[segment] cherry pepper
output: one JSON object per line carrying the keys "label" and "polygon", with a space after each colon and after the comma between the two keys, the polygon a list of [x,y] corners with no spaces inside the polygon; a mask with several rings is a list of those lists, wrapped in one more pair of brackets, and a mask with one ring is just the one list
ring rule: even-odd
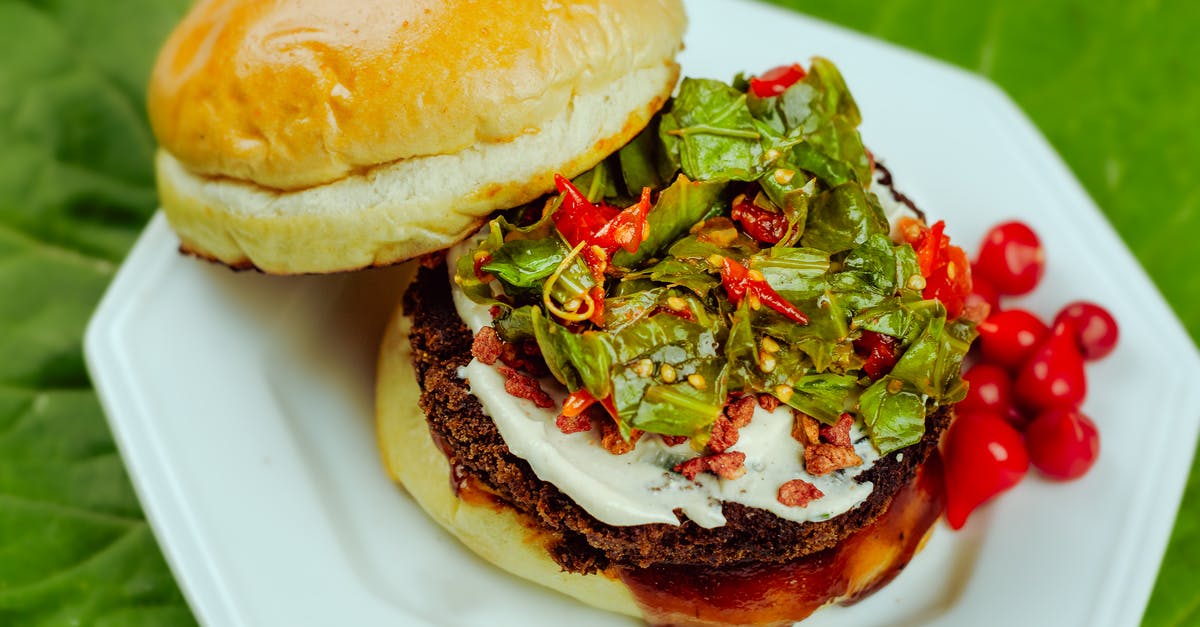
{"label": "cherry pepper", "polygon": [[960,529],[974,510],[997,495],[1015,486],[1026,474],[1030,463],[1028,453],[1021,435],[1003,418],[988,411],[960,415],[951,427],[945,445],[945,479],[947,506],[946,515],[948,524],[954,529]]}
{"label": "cherry pepper", "polygon": [[758,299],[758,301],[799,324],[808,324],[809,318],[794,305],[776,292],[758,272],[752,272],[736,261],[727,257],[721,257],[720,273],[723,285],[732,304],[736,306],[748,292]]}

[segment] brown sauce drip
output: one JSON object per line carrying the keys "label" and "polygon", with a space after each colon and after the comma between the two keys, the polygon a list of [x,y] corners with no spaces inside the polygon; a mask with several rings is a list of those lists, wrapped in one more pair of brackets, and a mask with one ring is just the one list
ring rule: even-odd
{"label": "brown sauce drip", "polygon": [[620,575],[638,602],[648,623],[657,627],[710,627],[736,625],[784,626],[803,619],[822,606],[835,600],[846,606],[859,601],[890,582],[913,557],[944,508],[941,460],[935,453],[912,481],[898,492],[888,510],[873,524],[857,531],[837,546],[784,564],[754,562],[717,570],[685,566],[664,565],[642,569],[620,569]]}
{"label": "brown sauce drip", "polygon": [[443,437],[439,434],[431,430],[431,436],[436,446],[446,457],[450,465],[449,481],[452,489],[458,498],[473,505],[479,505],[497,508],[502,507],[503,503],[478,479],[471,474],[451,453],[451,449]]}

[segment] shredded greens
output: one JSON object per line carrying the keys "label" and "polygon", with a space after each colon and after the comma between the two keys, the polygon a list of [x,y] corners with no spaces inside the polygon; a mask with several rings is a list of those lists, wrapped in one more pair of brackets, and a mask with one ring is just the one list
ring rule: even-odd
{"label": "shredded greens", "polygon": [[[876,447],[884,454],[920,441],[927,413],[965,395],[959,368],[975,331],[968,321],[948,319],[943,305],[921,297],[919,267],[912,246],[889,239],[890,224],[871,190],[872,162],[859,137],[860,113],[835,65],[817,57],[806,77],[776,97],[760,98],[745,89],[745,81],[684,80],[676,97],[636,140],[573,181],[586,199],[612,207],[631,206],[646,186],[655,190],[645,237],[633,252],[619,250],[599,268],[567,240],[551,218],[565,201],[558,195],[542,202],[540,221],[523,227],[498,217],[476,249],[458,261],[456,281],[474,302],[498,306],[495,327],[505,340],[535,338],[551,374],[571,391],[585,390],[597,399],[609,398],[624,436],[635,430],[689,438],[702,446],[731,393],[771,394],[790,406],[831,425],[846,411],[861,417]],[[808,324],[799,324],[754,298],[732,297],[721,271],[722,259],[735,261],[806,315]],[[899,358],[887,374],[873,379],[863,371],[864,357],[854,344],[866,331],[893,337]],[[782,217],[788,226],[777,242],[758,239],[731,215],[736,203],[753,203],[754,211]],[[563,316],[587,303],[589,316]],[[510,215],[529,215],[527,206]]]}

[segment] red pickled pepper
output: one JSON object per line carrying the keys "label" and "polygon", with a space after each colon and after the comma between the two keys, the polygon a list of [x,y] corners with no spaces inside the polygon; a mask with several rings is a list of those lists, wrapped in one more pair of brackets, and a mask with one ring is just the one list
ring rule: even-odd
{"label": "red pickled pepper", "polygon": [[960,247],[951,245],[949,237],[944,234],[945,222],[940,220],[931,227],[927,227],[917,220],[909,218],[901,221],[899,228],[905,239],[914,249],[917,254],[920,271],[926,282],[922,292],[923,298],[940,300],[946,308],[948,319],[957,318],[963,313],[967,298],[973,291],[969,262],[965,253]]}
{"label": "red pickled pepper", "polygon": [[552,217],[556,227],[572,247],[586,241],[585,254],[592,254],[592,247],[599,247],[609,258],[619,247],[631,253],[635,252],[642,241],[647,237],[649,229],[647,218],[651,207],[650,198],[651,192],[650,188],[643,189],[640,199],[637,203],[623,210],[617,210],[602,203],[597,205],[588,200],[569,180],[560,175],[555,175],[555,183],[563,198],[562,204]]}
{"label": "red pickled pepper", "polygon": [[789,87],[804,78],[808,74],[800,64],[792,64],[790,65],[778,66],[750,79],[749,84],[750,91],[756,96],[763,98],[781,95]]}
{"label": "red pickled pepper", "polygon": [[762,303],[798,324],[808,324],[808,317],[793,304],[785,299],[769,285],[765,279],[753,277],[748,269],[736,261],[727,257],[722,257],[722,263],[720,271],[722,283],[732,304],[738,305],[748,292]]}
{"label": "red pickled pepper", "polygon": [[759,207],[749,200],[743,200],[734,204],[731,214],[731,218],[740,224],[747,234],[759,242],[773,245],[781,241],[788,230],[789,224],[786,216]]}
{"label": "red pickled pepper", "polygon": [[861,337],[854,342],[854,347],[859,354],[867,357],[862,368],[872,380],[877,380],[892,370],[898,360],[896,349],[898,340],[891,336],[871,331],[864,331]]}

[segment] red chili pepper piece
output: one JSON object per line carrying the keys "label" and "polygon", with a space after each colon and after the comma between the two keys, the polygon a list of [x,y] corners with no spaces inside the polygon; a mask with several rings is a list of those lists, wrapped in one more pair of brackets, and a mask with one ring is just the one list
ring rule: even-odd
{"label": "red chili pepper piece", "polygon": [[633,254],[648,235],[648,226],[647,217],[651,207],[650,197],[651,191],[648,187],[643,189],[639,202],[625,209],[612,218],[597,231],[590,239],[591,244],[599,246],[611,255],[619,247]]}
{"label": "red chili pepper piece", "polygon": [[800,64],[793,64],[773,68],[749,80],[750,90],[758,97],[763,98],[780,95],[789,87],[804,78],[808,74]]}
{"label": "red chili pepper piece", "polygon": [[743,200],[734,206],[731,213],[732,220],[739,222],[748,235],[758,241],[769,244],[777,244],[784,236],[789,228],[788,220],[784,215],[766,210],[747,200]]}
{"label": "red chili pepper piece", "polygon": [[948,319],[957,318],[963,313],[967,298],[973,290],[969,262],[962,248],[950,244],[950,238],[944,234],[945,222],[940,220],[931,227],[927,227],[915,220],[908,219],[901,222],[900,230],[907,242],[911,244],[916,252],[921,273],[927,281],[921,295],[927,299],[940,300],[946,308]]}
{"label": "red chili pepper piece", "polygon": [[617,210],[602,203],[598,205],[591,202],[567,179],[561,175],[555,174],[555,184],[563,199],[560,208],[553,214],[552,219],[556,227],[572,247],[589,238],[618,214]]}
{"label": "red chili pepper piece", "polygon": [[576,416],[580,414],[593,404],[599,402],[614,419],[618,415],[611,395],[607,396],[603,399],[599,400],[595,399],[593,395],[585,389],[582,388],[569,394],[563,403],[561,414],[568,417]]}
{"label": "red chili pepper piece", "polygon": [[809,322],[808,317],[794,305],[778,294],[761,275],[754,277],[747,268],[736,261],[727,257],[723,257],[721,272],[722,283],[731,302],[735,305],[739,304],[748,291],[754,295],[760,302],[795,322],[803,325]]}
{"label": "red chili pepper piece", "polygon": [[892,370],[898,360],[896,351],[897,339],[891,336],[870,331],[864,331],[861,337],[854,341],[854,347],[859,354],[867,358],[862,368],[872,380],[877,380]]}

